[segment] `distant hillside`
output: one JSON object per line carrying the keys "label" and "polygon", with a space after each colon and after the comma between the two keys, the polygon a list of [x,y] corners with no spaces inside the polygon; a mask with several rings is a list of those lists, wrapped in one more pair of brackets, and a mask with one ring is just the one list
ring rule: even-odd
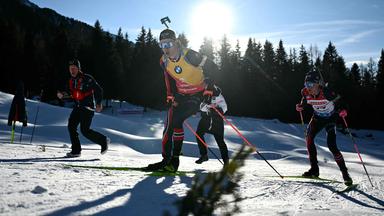
{"label": "distant hillside", "polygon": [[20,25],[20,27],[24,28],[28,30],[39,30],[43,35],[47,28],[52,29],[59,27],[59,26],[64,27],[68,30],[68,39],[80,38],[78,37],[89,38],[92,31],[93,27],[87,24],[77,20],[63,16],[59,14],[55,11],[51,9],[47,8],[41,8],[27,0],[2,0],[0,3],[0,18],[2,22],[9,23],[16,23]]}
{"label": "distant hillside", "polygon": [[[43,91],[43,101],[50,101],[55,100],[56,90],[65,89],[69,75],[67,63],[69,59],[76,58],[80,59],[83,71],[94,76],[103,87],[105,98],[124,99],[129,101],[131,92],[124,87],[129,81],[133,83],[140,83],[136,74],[130,75],[134,44],[128,40],[128,34],[124,35],[121,31],[114,35],[103,30],[99,21],[95,20],[95,27],[74,19],[63,16],[51,9],[41,8],[27,0],[1,0],[0,5],[0,47],[2,51],[0,55],[0,66],[3,75],[0,81],[0,90],[9,93],[14,93],[18,82],[24,81],[27,97],[38,95]],[[151,46],[156,48],[158,55],[154,56],[152,61],[158,69],[158,61],[160,54],[157,44],[150,39]],[[135,99],[131,97],[131,101],[144,101],[141,99]],[[131,88],[140,91],[139,86]],[[140,62],[136,58],[135,62]]]}
{"label": "distant hillside", "polygon": [[[26,87],[30,94],[38,94],[42,88],[49,89],[59,83],[52,82],[50,78],[52,75],[56,77],[63,77],[59,71],[65,70],[64,65],[64,59],[68,59],[72,54],[70,50],[77,50],[83,41],[89,41],[91,36],[93,27],[80,21],[65,17],[48,8],[40,8],[27,0],[2,0],[0,3],[0,27],[3,31],[0,35],[0,44],[1,50],[5,51],[0,56],[4,60],[0,63],[4,76],[0,81],[2,90],[13,93],[16,81],[22,80],[26,83]],[[57,53],[58,51],[62,52],[60,57]]]}

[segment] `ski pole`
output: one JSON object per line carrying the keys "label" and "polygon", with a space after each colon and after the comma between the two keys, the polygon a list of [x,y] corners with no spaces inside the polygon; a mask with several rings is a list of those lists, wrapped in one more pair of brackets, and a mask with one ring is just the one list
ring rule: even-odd
{"label": "ski pole", "polygon": [[233,124],[227,120],[227,118],[213,105],[209,106],[214,109],[224,121],[230,125],[236,132],[244,141],[244,142],[252,148],[274,171],[282,178],[284,178],[267,160],[256,148],[256,147],[247,140]]}
{"label": "ski pole", "polygon": [[34,125],[32,131],[30,142],[31,145],[32,143],[33,138],[36,125],[38,113],[39,113],[39,105],[38,103],[37,110],[34,121]]}
{"label": "ski pole", "polygon": [[23,128],[24,128],[22,125],[21,129],[19,143],[21,144],[23,132]]}
{"label": "ski pole", "polygon": [[218,157],[208,146],[204,141],[194,130],[189,123],[185,120],[184,123],[189,129],[203,144],[218,160],[222,165],[224,165],[223,163]]}
{"label": "ski pole", "polygon": [[11,135],[11,145],[13,143],[14,139],[16,122],[14,120],[12,124]]}
{"label": "ski pole", "polygon": [[303,128],[304,134],[304,139],[306,139],[307,133],[306,126],[305,128],[304,121],[302,111],[298,112],[300,113],[301,123]]}
{"label": "ski pole", "polygon": [[43,90],[41,90],[40,97],[40,99],[37,106],[37,109],[34,121],[34,125],[32,131],[30,142],[31,145],[32,143],[32,142],[34,134],[36,124],[39,111],[41,98],[42,98]]}
{"label": "ski pole", "polygon": [[350,131],[346,120],[345,117],[342,117],[343,120],[346,127],[347,131],[349,134],[351,138],[354,145],[354,147],[362,164],[366,174],[370,182],[372,187],[374,187],[369,175],[366,168],[359,151],[355,140],[352,135]]}

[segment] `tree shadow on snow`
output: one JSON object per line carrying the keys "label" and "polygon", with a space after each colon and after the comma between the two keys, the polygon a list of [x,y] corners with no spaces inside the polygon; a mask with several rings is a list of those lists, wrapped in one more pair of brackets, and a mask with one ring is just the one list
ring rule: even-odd
{"label": "tree shadow on snow", "polygon": [[131,189],[131,195],[128,201],[124,205],[104,210],[95,215],[162,215],[164,211],[177,212],[177,208],[174,204],[176,200],[181,199],[178,195],[174,193],[169,193],[165,191],[177,183],[179,188],[179,184],[184,184],[190,188],[193,177],[184,176],[174,177],[169,176],[165,177],[151,177],[153,176],[147,178],[135,185],[135,187]]}
{"label": "tree shadow on snow", "polygon": [[105,204],[119,197],[126,197],[127,201],[120,206],[110,208],[91,215],[162,215],[164,211],[177,212],[174,202],[179,199],[179,195],[165,191],[177,183],[177,188],[181,184],[185,184],[187,188],[190,187],[192,182],[193,177],[183,176],[169,176],[163,177],[149,176],[136,184],[132,189],[120,189],[111,194],[95,200],[80,203],[80,204],[64,208],[53,212],[47,215],[51,216],[66,215],[80,213],[88,209]]}

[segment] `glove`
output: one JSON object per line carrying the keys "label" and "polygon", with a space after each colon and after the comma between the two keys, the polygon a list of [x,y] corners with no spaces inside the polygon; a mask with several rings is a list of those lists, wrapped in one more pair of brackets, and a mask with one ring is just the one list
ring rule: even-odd
{"label": "glove", "polygon": [[209,113],[210,109],[209,105],[203,102],[200,104],[200,109],[202,112]]}
{"label": "glove", "polygon": [[302,105],[303,104],[296,104],[296,111],[298,112],[302,112],[304,109]]}
{"label": "glove", "polygon": [[211,104],[212,97],[213,93],[213,91],[209,90],[205,90],[203,93],[203,102],[209,104]]}
{"label": "glove", "polygon": [[345,118],[347,115],[347,111],[344,109],[340,111],[339,114],[339,115],[341,118]]}
{"label": "glove", "polygon": [[213,91],[211,90],[204,90],[203,95],[204,96],[208,96],[212,97],[213,93]]}
{"label": "glove", "polygon": [[64,96],[65,95],[61,92],[57,92],[57,97],[61,100]]}
{"label": "glove", "polygon": [[99,113],[101,112],[103,108],[102,104],[98,104],[100,105],[96,105],[96,107],[95,111]]}
{"label": "glove", "polygon": [[167,95],[166,102],[172,104],[174,102],[175,98],[174,96],[169,95],[168,97]]}

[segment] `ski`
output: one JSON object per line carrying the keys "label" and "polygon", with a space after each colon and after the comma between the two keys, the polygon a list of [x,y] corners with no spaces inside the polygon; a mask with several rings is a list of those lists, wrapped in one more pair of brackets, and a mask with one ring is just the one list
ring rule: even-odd
{"label": "ski", "polygon": [[185,176],[188,174],[195,174],[195,172],[193,171],[179,171],[173,172],[162,170],[154,171],[150,171],[146,170],[146,167],[120,167],[100,166],[94,166],[78,165],[64,164],[65,167],[74,168],[82,168],[95,169],[106,170],[125,171],[135,171],[146,172],[148,175],[153,176]]}
{"label": "ski", "polygon": [[[308,177],[299,175],[297,176],[283,176],[285,180],[286,179],[305,179],[319,181],[330,183],[344,183],[336,180],[318,177]],[[278,176],[273,176],[276,177]]]}
{"label": "ski", "polygon": [[343,193],[348,192],[357,188],[358,184],[353,184],[349,186],[347,186],[343,189],[339,190],[336,190],[336,193]]}
{"label": "ski", "polygon": [[319,177],[309,177],[298,175],[300,176],[282,176],[285,178],[291,178],[304,179],[308,179],[321,181],[325,181],[335,183],[343,183],[334,179],[330,179]]}

